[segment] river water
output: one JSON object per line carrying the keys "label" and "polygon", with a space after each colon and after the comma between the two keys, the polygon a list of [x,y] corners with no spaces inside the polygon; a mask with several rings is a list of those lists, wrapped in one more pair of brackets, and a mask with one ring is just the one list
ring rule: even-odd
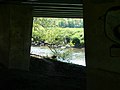
{"label": "river water", "polygon": [[[74,48],[69,48],[73,50],[71,50],[71,55],[69,60],[64,60],[58,59],[59,61],[71,63],[81,65],[86,66],[85,59],[85,49],[84,48],[80,49]],[[31,46],[31,52],[29,53],[38,55],[42,56],[46,56],[51,57],[53,54],[49,48],[44,46],[36,47],[37,46],[33,47],[35,46]]]}

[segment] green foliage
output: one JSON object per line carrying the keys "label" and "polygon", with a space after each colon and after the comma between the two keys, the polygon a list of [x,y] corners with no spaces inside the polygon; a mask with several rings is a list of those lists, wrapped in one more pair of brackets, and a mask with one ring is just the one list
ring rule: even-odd
{"label": "green foliage", "polygon": [[46,31],[46,35],[44,37],[46,42],[50,44],[60,45],[64,44],[63,43],[64,36],[62,35],[65,33],[61,32],[61,30],[59,28],[55,28],[51,30],[52,29],[50,29]]}
{"label": "green foliage", "polygon": [[59,51],[58,58],[61,60],[65,60],[70,61],[68,60],[72,59],[72,53],[71,49],[67,49],[63,51],[63,48],[60,53]]}
{"label": "green foliage", "polygon": [[63,60],[67,60],[69,62],[70,59],[72,59],[72,49],[70,47],[69,49],[61,48],[58,49],[58,48],[48,46],[51,51],[53,52],[53,56],[56,56],[56,59]]}
{"label": "green foliage", "polygon": [[60,45],[64,45],[64,40],[66,37],[70,37],[71,40],[76,37],[80,40],[81,44],[83,42],[84,44],[84,32],[83,28],[56,28],[58,27],[52,28],[48,28],[46,29],[40,28],[38,26],[37,30],[33,28],[32,38],[35,39],[32,41],[38,41],[36,42],[41,41],[43,41],[43,39],[46,43]]}
{"label": "green foliage", "polygon": [[80,44],[80,40],[76,37],[74,39],[73,37],[72,43],[74,44],[78,44],[76,43]]}

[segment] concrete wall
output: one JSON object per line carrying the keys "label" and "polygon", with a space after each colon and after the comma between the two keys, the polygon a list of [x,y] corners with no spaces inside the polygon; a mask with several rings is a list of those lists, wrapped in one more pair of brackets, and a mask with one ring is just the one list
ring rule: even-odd
{"label": "concrete wall", "polygon": [[0,37],[0,62],[5,65],[5,66],[9,68],[20,69],[27,70],[29,69],[30,51],[30,41],[31,37],[32,21],[32,8],[30,6],[18,5],[13,5],[7,4],[3,5],[4,4],[0,5]]}
{"label": "concrete wall", "polygon": [[3,5],[0,5],[0,63],[6,65],[4,66],[8,66],[9,62],[8,63],[9,57],[9,33],[10,31],[9,30],[10,26],[9,22],[10,24],[9,15],[10,17],[8,8]]}
{"label": "concrete wall", "polygon": [[[86,56],[88,71],[88,84],[88,90],[119,90],[120,86],[120,54],[117,53],[120,53],[120,47],[119,49],[120,44],[118,44],[119,40],[115,37],[114,36],[112,31],[115,25],[120,24],[120,11],[112,16],[112,12],[109,18],[105,17],[107,14],[109,9],[116,6],[120,6],[120,1],[118,0],[85,0],[84,5],[84,11],[85,29],[85,33],[86,51]],[[119,46],[117,47],[113,47],[117,45]],[[111,36],[111,37],[108,36],[112,35]],[[118,42],[115,41],[118,40]],[[106,31],[107,29],[107,33]]]}

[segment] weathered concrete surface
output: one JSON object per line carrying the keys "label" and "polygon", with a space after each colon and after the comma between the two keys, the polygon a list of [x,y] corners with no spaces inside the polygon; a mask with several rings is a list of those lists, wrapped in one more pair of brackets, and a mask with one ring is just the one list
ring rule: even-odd
{"label": "weathered concrete surface", "polygon": [[4,64],[6,67],[11,68],[27,70],[29,69],[30,51],[30,41],[32,25],[32,8],[29,6],[19,5],[16,5],[4,4],[0,5],[0,37],[0,52],[1,54],[0,59],[0,63]]}
{"label": "weathered concrete surface", "polygon": [[[112,45],[116,45],[116,43],[114,41],[113,43],[114,37],[112,41],[110,38],[109,39],[106,33],[106,25],[110,25],[107,33],[110,33],[111,28],[115,22],[116,25],[116,23],[120,24],[119,20],[120,16],[118,17],[117,15],[117,19],[115,14],[112,19],[111,17],[111,21],[109,21],[110,19],[107,19],[107,21],[105,16],[109,9],[116,6],[120,6],[120,1],[116,0],[85,0],[84,9],[85,30],[85,31],[85,35],[86,51],[87,69],[88,73],[87,75],[88,83],[87,81],[88,87],[87,85],[88,90],[116,90],[120,89],[120,54],[116,57],[113,57],[112,58],[110,48],[111,50]],[[116,19],[114,19],[114,16],[116,18]],[[117,51],[116,53],[120,53]],[[110,15],[112,16],[112,14]]]}
{"label": "weathered concrete surface", "polygon": [[30,51],[29,52],[30,48],[30,44],[31,34],[32,30],[31,32],[32,26],[31,28],[32,24],[32,10],[29,6],[25,6],[13,5],[12,7],[11,5],[10,13],[11,13],[10,17],[11,15],[10,20],[11,18],[10,27],[11,25],[10,30],[10,52],[9,56],[10,68],[26,69],[30,68],[29,67],[30,53],[29,55]]}
{"label": "weathered concrete surface", "polygon": [[9,34],[10,30],[9,32],[10,25],[9,14],[9,10],[6,6],[2,5],[0,5],[0,14],[1,12],[0,17],[0,63],[6,65],[4,66],[8,66],[9,62],[8,59],[9,61],[9,42],[10,42],[9,38]]}

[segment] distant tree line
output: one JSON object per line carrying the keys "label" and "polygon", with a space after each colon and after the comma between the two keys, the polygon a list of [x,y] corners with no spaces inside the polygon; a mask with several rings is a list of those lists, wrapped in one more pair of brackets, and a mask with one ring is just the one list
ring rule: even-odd
{"label": "distant tree line", "polygon": [[61,19],[59,23],[59,27],[60,27],[67,28],[65,27],[72,28],[83,28],[83,19],[76,19],[68,18],[65,18]]}
{"label": "distant tree line", "polygon": [[45,28],[50,27],[54,27],[67,28],[83,28],[83,19],[73,18],[53,18],[55,19],[51,18],[37,18],[35,17],[33,21],[33,22],[37,23],[35,22],[40,23],[38,24]]}

